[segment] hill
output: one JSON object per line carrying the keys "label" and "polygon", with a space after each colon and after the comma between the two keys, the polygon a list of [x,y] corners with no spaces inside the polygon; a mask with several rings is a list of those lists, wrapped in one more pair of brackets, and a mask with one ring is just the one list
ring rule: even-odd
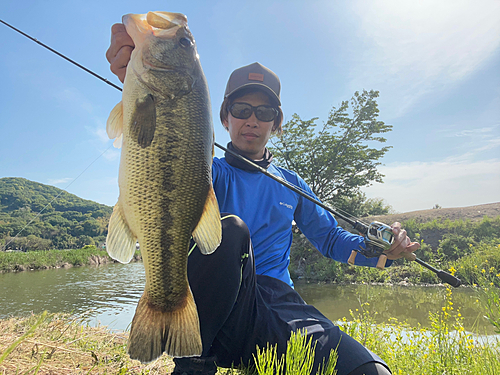
{"label": "hill", "polygon": [[364,221],[380,221],[385,223],[402,222],[410,220],[414,220],[420,223],[431,221],[436,219],[441,220],[452,220],[452,221],[460,219],[464,220],[479,221],[485,216],[492,218],[500,216],[500,202],[466,207],[433,209],[414,211],[405,213],[388,215],[374,216],[363,218]]}
{"label": "hill", "polygon": [[[4,245],[22,230],[18,237],[7,247],[12,249],[35,250],[52,248],[66,249],[102,243],[107,233],[107,224],[112,211],[112,207],[80,198],[61,189],[22,178],[9,178],[0,178],[0,244]],[[24,228],[31,220],[35,220],[28,226]]]}

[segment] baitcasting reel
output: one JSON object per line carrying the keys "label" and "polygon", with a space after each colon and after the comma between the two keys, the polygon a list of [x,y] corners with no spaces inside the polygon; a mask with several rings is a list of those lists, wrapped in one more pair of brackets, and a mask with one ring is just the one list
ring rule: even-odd
{"label": "baitcasting reel", "polygon": [[349,264],[354,265],[356,255],[358,251],[367,258],[380,257],[376,267],[380,269],[384,269],[387,257],[384,253],[387,250],[389,250],[394,241],[394,235],[391,227],[383,223],[375,221],[368,225],[357,220],[353,225],[354,228],[364,235],[365,239],[366,248],[364,249],[360,247],[358,250],[353,250],[348,260]]}

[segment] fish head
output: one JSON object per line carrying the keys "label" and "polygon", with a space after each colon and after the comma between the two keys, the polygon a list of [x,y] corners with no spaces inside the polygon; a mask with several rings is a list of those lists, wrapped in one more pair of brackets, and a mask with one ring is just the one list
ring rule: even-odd
{"label": "fish head", "polygon": [[123,19],[127,32],[133,39],[135,46],[128,69],[132,69],[135,75],[147,86],[155,91],[172,98],[190,92],[196,80],[203,75],[194,39],[187,25],[187,19],[185,15],[179,13],[161,12],[150,12],[146,14],[126,14]]}

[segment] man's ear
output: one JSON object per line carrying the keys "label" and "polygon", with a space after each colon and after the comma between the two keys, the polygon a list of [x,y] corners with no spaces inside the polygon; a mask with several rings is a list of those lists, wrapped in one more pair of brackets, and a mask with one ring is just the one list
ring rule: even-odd
{"label": "man's ear", "polygon": [[223,121],[223,125],[226,131],[228,131],[228,123],[227,119]]}

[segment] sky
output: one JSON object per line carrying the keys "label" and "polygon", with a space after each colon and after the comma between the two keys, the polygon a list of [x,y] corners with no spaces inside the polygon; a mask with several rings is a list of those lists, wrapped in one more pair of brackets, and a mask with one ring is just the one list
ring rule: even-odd
{"label": "sky", "polygon": [[[273,70],[280,78],[282,86],[281,99],[286,122],[295,112],[303,119],[318,117],[317,124],[323,123],[331,110],[352,97],[355,91],[378,89],[379,119],[393,126],[386,143],[392,147],[382,160],[383,183],[375,183],[363,190],[369,198],[382,198],[398,213],[432,208],[436,203],[442,207],[463,207],[500,201],[500,0],[464,0],[282,1],[119,1],[5,0],[0,3],[0,18],[120,86],[119,80],[110,72],[105,53],[109,46],[111,26],[125,14],[159,10],[184,13],[194,36],[211,95],[216,141],[224,145],[230,140],[217,117],[228,77],[234,69],[257,61]],[[121,99],[121,93],[0,23],[0,177],[21,177],[61,188],[80,197],[113,206],[118,198],[118,169],[120,154],[106,135],[105,126],[110,111]],[[224,154],[217,149],[216,157]]]}

